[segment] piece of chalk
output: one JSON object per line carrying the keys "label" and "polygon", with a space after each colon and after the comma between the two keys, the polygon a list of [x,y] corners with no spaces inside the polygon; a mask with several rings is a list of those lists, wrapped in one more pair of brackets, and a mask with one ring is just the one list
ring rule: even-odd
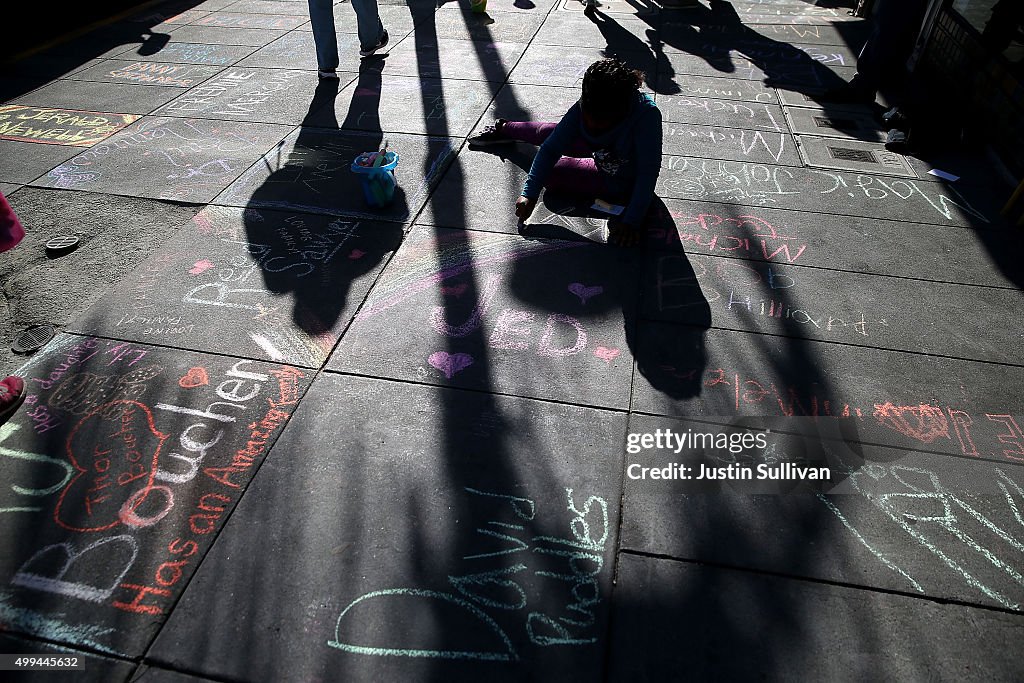
{"label": "piece of chalk", "polygon": [[960,179],[960,177],[937,169],[932,169],[927,172],[932,175],[951,182],[954,182]]}

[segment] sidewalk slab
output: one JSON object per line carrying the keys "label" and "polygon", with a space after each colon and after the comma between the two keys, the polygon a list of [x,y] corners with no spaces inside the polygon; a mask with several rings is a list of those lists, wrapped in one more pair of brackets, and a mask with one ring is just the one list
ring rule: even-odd
{"label": "sidewalk slab", "polygon": [[494,4],[489,1],[487,13],[474,13],[467,4],[463,5],[452,3],[442,4],[433,15],[433,24],[426,23],[419,29],[420,33],[426,32],[440,39],[453,39],[478,41],[486,43],[530,43],[545,21],[544,14],[532,13],[498,11]]}
{"label": "sidewalk slab", "polygon": [[649,84],[655,80],[655,62],[650,52],[637,50],[625,51],[596,48],[575,48],[569,51],[561,47],[531,44],[522,56],[509,75],[509,83],[521,84],[557,86],[580,89],[585,71],[592,63],[606,57],[617,57],[633,68],[641,70],[645,75],[645,82]]}
{"label": "sidewalk slab", "polygon": [[100,60],[87,68],[68,76],[68,80],[76,80],[112,83],[125,83],[142,85],[174,87],[180,89],[188,89],[222,72],[223,67],[187,64],[173,64],[141,60]]}
{"label": "sidewalk slab", "polygon": [[424,78],[384,75],[374,72],[362,72],[357,80],[347,85],[331,102],[311,115],[304,124],[312,126],[376,132],[386,130],[401,133],[436,135],[466,136],[489,104],[497,88],[496,84],[480,81]]}
{"label": "sidewalk slab", "polygon": [[667,199],[650,223],[647,234],[649,247],[661,251],[683,251],[688,254],[705,254],[783,264],[793,264],[867,274],[894,276],[933,281],[1016,289],[1024,276],[1024,267],[1006,256],[1021,248],[1021,237],[996,228],[977,229],[876,219],[870,221],[848,216],[697,201]]}
{"label": "sidewalk slab", "polygon": [[173,40],[154,53],[149,54],[133,47],[121,52],[110,52],[102,56],[121,59],[136,59],[144,56],[150,61],[161,62],[204,64],[214,66],[228,66],[233,64],[256,51],[255,46],[195,43],[187,42],[178,42]]}
{"label": "sidewalk slab", "polygon": [[784,165],[801,165],[794,139],[787,133],[765,130],[755,130],[688,123],[666,122],[663,127],[663,154],[684,154],[710,158],[758,163],[778,163]]}
{"label": "sidewalk slab", "polygon": [[703,124],[731,128],[777,132],[788,132],[786,121],[781,107],[762,103],[746,103],[733,100],[721,100],[705,98],[679,97],[661,95],[656,100],[666,122]]}
{"label": "sidewalk slab", "polygon": [[57,640],[66,645],[129,658],[141,658],[309,383],[305,373],[285,366],[72,335],[60,335],[21,368],[28,392],[25,407],[0,429],[4,449],[3,480],[17,485],[5,491],[5,502],[18,511],[0,517],[6,552],[0,555],[3,620],[7,631]]}
{"label": "sidewalk slab", "polygon": [[199,203],[209,202],[263,154],[286,135],[290,127],[267,124],[229,122],[165,117],[145,117],[109,139],[74,157],[37,179],[33,186],[80,190]]}
{"label": "sidewalk slab", "polygon": [[[753,448],[734,455],[725,449],[683,448],[680,452],[652,449],[627,456],[621,547],[649,554],[912,594],[927,598],[1024,611],[1024,589],[1018,579],[1016,558],[1024,539],[1014,512],[1024,499],[1024,468],[1010,460],[998,463],[831,440],[845,435],[840,425],[776,419],[744,421],[751,429],[770,428],[766,449]],[[642,480],[642,467],[663,467],[674,462],[693,467],[689,476],[697,477],[710,468],[743,467],[751,470],[752,480]],[[635,415],[630,421],[630,433],[651,433],[664,428],[681,435],[743,431],[741,427],[730,428]],[[819,487],[813,482],[757,480],[760,466],[766,473],[777,469],[782,461],[805,467],[828,467],[830,479]]]}
{"label": "sidewalk slab", "polygon": [[[256,208],[268,208],[403,222],[409,221],[420,209],[453,156],[453,139],[444,137],[427,137],[385,132],[371,133],[303,127],[290,135],[216,198],[218,204]],[[389,141],[389,149],[400,153],[400,163],[395,172],[398,185],[391,206],[374,210],[366,204],[359,179],[351,170],[352,161],[362,152],[379,150],[384,137]]]}
{"label": "sidewalk slab", "polygon": [[[493,391],[515,395],[627,409],[631,372],[631,322],[637,295],[638,262],[633,254],[578,242],[529,242],[517,236],[435,229],[417,226],[389,265],[332,357],[326,369],[372,376]],[[399,336],[387,332],[397,327],[407,330]]]}
{"label": "sidewalk slab", "polygon": [[[798,25],[745,23],[739,26],[722,24],[701,26],[701,35],[727,41],[751,41],[778,42],[788,44],[841,46],[849,46],[854,53],[859,52],[869,32],[869,26],[866,21],[861,23],[849,22],[838,24]],[[662,31],[668,33],[679,29],[680,24],[685,27],[688,23],[666,16],[661,25]]]}
{"label": "sidewalk slab", "polygon": [[676,199],[712,201],[749,206],[763,206],[869,218],[964,226],[993,227],[998,220],[999,202],[994,196],[996,189],[971,186],[943,186],[914,179],[893,178],[870,174],[704,159],[682,156],[665,156],[656,190],[658,196]]}
{"label": "sidewalk slab", "polygon": [[[721,424],[742,416],[849,418],[862,442],[1011,463],[1024,448],[1020,428],[1024,421],[1024,400],[1018,390],[1024,380],[1024,368],[965,361],[764,335],[643,322],[638,323],[637,342],[638,368],[631,406],[637,412],[693,418]],[[902,368],[899,378],[892,375],[892,367]]]}
{"label": "sidewalk slab", "polygon": [[[1021,295],[1015,290],[913,280],[780,264],[766,264],[714,256],[656,252],[646,257],[643,316],[652,320],[693,324],[706,320],[705,302],[710,308],[713,327],[866,346],[876,348],[1024,366],[1024,331],[1005,326],[1006,312],[1017,306]],[[971,326],[956,324],[965,318],[965,302],[969,302]]]}
{"label": "sidewalk slab", "polygon": [[390,253],[401,241],[401,227],[392,223],[360,222],[307,214],[207,206],[158,251],[129,274],[109,294],[69,324],[76,332],[318,368],[323,365]]}
{"label": "sidewalk slab", "polygon": [[624,416],[597,410],[453,390],[326,374],[319,377],[275,449],[149,654],[159,664],[234,680],[405,680],[486,678],[512,682],[542,671],[553,679],[601,680],[617,523]]}
{"label": "sidewalk slab", "polygon": [[121,83],[99,83],[82,80],[60,80],[16,98],[18,104],[57,108],[80,109],[98,112],[119,111],[127,113],[144,115],[149,113],[178,96],[181,92],[177,88],[164,86],[149,86]]}
{"label": "sidewalk slab", "polygon": [[616,51],[646,50],[657,23],[657,19],[653,17],[654,26],[646,20],[657,15],[648,15],[640,18],[614,13],[603,2],[591,19],[584,15],[582,3],[576,5],[576,11],[557,11],[548,16],[537,34],[533,44],[570,47],[583,47],[600,48]]}
{"label": "sidewalk slab", "polygon": [[[206,118],[227,121],[272,123],[297,125],[310,115],[310,107],[320,108],[324,103],[317,100],[318,80],[310,71],[233,67],[178,96],[157,110],[154,115]],[[353,80],[357,75],[343,72],[338,74],[341,86]]]}
{"label": "sidewalk slab", "polygon": [[177,42],[186,42],[213,45],[237,45],[261,47],[270,43],[285,34],[286,30],[274,30],[255,28],[227,28],[208,26],[185,25],[177,27],[173,30],[173,40]]}
{"label": "sidewalk slab", "polygon": [[[317,69],[315,46],[311,31],[292,31],[238,62],[235,66],[246,67],[257,67],[279,69],[300,69],[313,70]],[[347,72],[359,72],[362,64],[358,53],[360,49],[357,34],[337,33],[339,58],[340,62],[336,69]],[[405,36],[399,33],[391,35],[392,44],[401,41]]]}
{"label": "sidewalk slab", "polygon": [[214,12],[186,23],[194,25],[230,28],[247,28],[281,30],[289,31],[298,27],[308,20],[308,11],[300,14],[301,5],[295,5],[295,14],[287,15],[279,15],[222,11]]}
{"label": "sidewalk slab", "polygon": [[484,42],[444,38],[430,39],[420,42],[415,34],[408,40],[402,41],[391,50],[386,60],[386,71],[390,74],[423,78],[439,78],[489,81],[498,84],[504,82],[526,48],[526,44],[511,42]]}
{"label": "sidewalk slab", "polygon": [[[696,679],[810,678],[817,680],[853,681],[876,677],[904,680],[948,679],[982,681],[1022,675],[1021,664],[1011,655],[1020,617],[953,605],[941,605],[918,599],[635,556],[621,555],[613,620],[610,677],[615,680],[662,681],[683,670]],[[909,637],[920,633],[926,623],[928,637]],[[964,624],[971,623],[971,637],[965,637]]]}
{"label": "sidewalk slab", "polygon": [[7,140],[0,140],[0,180],[20,184],[27,184],[56,166],[81,153],[82,148],[65,145]]}

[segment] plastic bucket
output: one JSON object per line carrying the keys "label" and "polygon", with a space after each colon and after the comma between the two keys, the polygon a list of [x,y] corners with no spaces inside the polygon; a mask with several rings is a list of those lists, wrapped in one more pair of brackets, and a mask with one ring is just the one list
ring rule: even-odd
{"label": "plastic bucket", "polygon": [[400,157],[396,152],[385,152],[384,161],[378,166],[374,166],[369,163],[370,158],[377,152],[364,152],[355,159],[351,166],[351,171],[359,176],[365,200],[370,207],[381,208],[388,206],[393,201],[396,184],[394,172]]}

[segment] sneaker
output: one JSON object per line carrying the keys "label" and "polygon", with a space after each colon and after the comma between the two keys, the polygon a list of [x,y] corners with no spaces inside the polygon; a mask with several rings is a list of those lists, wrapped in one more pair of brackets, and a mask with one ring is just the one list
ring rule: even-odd
{"label": "sneaker", "polygon": [[514,141],[504,136],[498,129],[506,123],[505,119],[498,118],[493,125],[486,126],[483,131],[476,135],[469,137],[467,141],[470,146],[476,147],[510,143]]}
{"label": "sneaker", "polygon": [[318,72],[318,78],[322,80],[340,80],[336,70],[332,69],[329,70],[325,69],[319,69]]}
{"label": "sneaker", "polygon": [[378,43],[372,47],[361,49],[359,53],[361,57],[368,57],[373,55],[387,45],[389,41],[389,34],[385,28]]}
{"label": "sneaker", "polygon": [[4,423],[14,414],[24,401],[26,396],[23,379],[15,376],[9,376],[0,381],[0,424]]}

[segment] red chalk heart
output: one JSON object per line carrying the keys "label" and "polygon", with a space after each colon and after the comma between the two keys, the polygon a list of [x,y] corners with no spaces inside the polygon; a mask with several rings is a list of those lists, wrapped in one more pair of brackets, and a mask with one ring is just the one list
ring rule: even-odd
{"label": "red chalk heart", "polygon": [[356,260],[361,258],[367,253],[359,249],[353,249],[349,254],[348,258],[352,260]]}
{"label": "red chalk heart", "polygon": [[620,355],[621,351],[618,349],[599,346],[594,350],[594,355],[607,363],[609,363]]}
{"label": "red chalk heart", "polygon": [[186,389],[196,388],[202,386],[208,385],[209,381],[206,369],[202,367],[192,367],[186,374],[179,379],[179,386]]}

